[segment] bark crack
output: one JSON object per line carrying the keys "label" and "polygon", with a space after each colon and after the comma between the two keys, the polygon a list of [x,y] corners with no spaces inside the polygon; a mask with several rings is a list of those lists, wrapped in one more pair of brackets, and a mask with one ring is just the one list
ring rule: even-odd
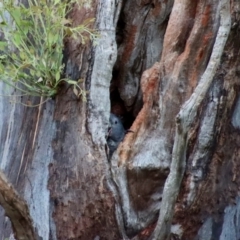
{"label": "bark crack", "polygon": [[216,39],[208,65],[197,86],[190,98],[181,108],[179,113],[176,118],[176,127],[170,172],[164,186],[162,204],[157,224],[151,239],[158,240],[169,240],[171,224],[174,212],[174,207],[179,191],[182,179],[185,171],[186,159],[186,151],[188,140],[188,131],[193,123],[197,114],[198,109],[206,95],[209,88],[212,83],[213,78],[220,63],[220,60],[230,31],[231,25],[230,5],[229,0],[221,0],[219,6],[220,24]]}

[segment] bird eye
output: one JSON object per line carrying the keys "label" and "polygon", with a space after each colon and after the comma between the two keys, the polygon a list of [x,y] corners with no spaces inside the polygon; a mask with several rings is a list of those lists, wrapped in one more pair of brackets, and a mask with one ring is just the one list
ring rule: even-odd
{"label": "bird eye", "polygon": [[115,121],[115,125],[116,124],[119,122]]}

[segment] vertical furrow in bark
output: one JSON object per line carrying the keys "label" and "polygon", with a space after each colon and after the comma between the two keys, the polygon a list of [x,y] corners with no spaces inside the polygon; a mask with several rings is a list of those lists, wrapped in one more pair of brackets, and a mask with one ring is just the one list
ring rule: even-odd
{"label": "vertical furrow in bark", "polygon": [[[184,3],[176,1],[172,12],[172,16],[165,36],[164,47],[165,54],[162,55],[160,72],[161,84],[160,110],[162,115],[160,122],[161,134],[166,140],[161,148],[167,154],[166,157],[170,158],[174,133],[174,123],[172,120],[177,114],[180,109],[182,103],[189,98],[201,76],[208,62],[214,39],[216,35],[218,26],[215,22],[218,19],[217,10],[218,3],[212,4],[208,1],[200,1],[193,3],[190,1],[185,1]],[[185,20],[185,15],[178,16],[179,9],[179,5],[185,6],[187,13],[186,15],[190,18],[190,27],[188,35],[181,34],[181,28],[178,23]],[[180,34],[172,35],[176,31]],[[194,20],[190,17],[194,16]],[[177,12],[175,16],[175,11]]]}
{"label": "vertical furrow in bark", "polygon": [[[200,1],[196,2],[188,1],[175,1],[166,32],[164,40],[162,57],[157,71],[154,66],[141,80],[147,82],[147,87],[143,89],[143,106],[142,111],[138,114],[134,123],[131,129],[133,133],[128,133],[122,146],[120,146],[119,155],[114,155],[112,161],[116,163],[114,168],[116,181],[119,185],[119,190],[122,201],[124,221],[128,235],[130,236],[149,225],[156,219],[156,215],[161,203],[163,186],[169,171],[174,132],[174,119],[180,109],[182,103],[189,98],[208,62],[213,43],[219,26],[215,22],[218,17],[217,11],[218,3],[213,4],[209,1]],[[122,53],[118,60],[127,56],[122,67],[126,65],[126,75],[124,70],[119,73],[120,84],[118,88],[128,110],[134,108],[130,107],[135,98],[134,89],[132,92],[130,84],[134,85],[134,80],[127,74],[131,74],[131,60],[135,55],[130,53],[136,51],[140,51],[141,47],[136,50],[134,40],[138,33],[136,25],[127,24],[126,29],[136,26],[135,31],[129,31],[129,34],[125,33],[129,40],[120,44],[119,53]],[[146,99],[152,98],[151,105],[148,105]],[[156,91],[150,91],[152,83],[155,87]],[[127,93],[126,88],[130,91],[126,99],[124,96]],[[165,13],[162,9],[162,15],[170,10],[165,8]],[[119,87],[123,83],[125,90]],[[205,28],[205,31],[202,30],[202,24]],[[155,71],[159,73],[154,77]],[[124,171],[117,169],[123,167]],[[188,27],[182,29],[183,25]],[[125,19],[130,19],[125,15]],[[144,5],[145,8],[150,5]]]}
{"label": "vertical furrow in bark", "polygon": [[221,57],[229,34],[231,25],[230,8],[230,4],[228,0],[222,0],[219,5],[220,25],[211,56],[207,67],[196,88],[190,98],[182,107],[176,119],[176,130],[170,171],[164,187],[163,196],[160,213],[157,225],[152,239],[163,240],[169,239],[170,233],[170,229],[172,221],[176,199],[178,195],[186,164],[186,152],[188,137],[188,132],[195,119],[198,109],[206,95],[220,62]]}
{"label": "vertical furrow in bark", "polygon": [[[2,96],[0,110],[1,121],[0,128],[0,135],[1,147],[0,151],[1,157],[1,168],[7,177],[9,182],[13,185],[15,189],[19,194],[28,204],[30,214],[35,228],[40,237],[48,239],[49,233],[49,192],[47,189],[48,169],[48,165],[51,160],[52,154],[50,144],[54,130],[54,124],[52,120],[53,107],[54,105],[52,101],[41,107],[41,112],[39,107],[25,107],[20,103],[35,105],[41,103],[39,98],[20,97],[12,96],[11,98]],[[4,216],[4,210],[1,211],[0,237],[5,238],[10,237],[12,231],[8,220]],[[6,94],[6,87],[1,83],[1,94]],[[13,96],[20,93],[12,91]],[[41,208],[35,207],[41,204]]]}
{"label": "vertical furrow in bark", "polygon": [[152,66],[161,57],[163,39],[169,15],[173,4],[172,0],[166,1],[125,1],[119,20],[118,29],[119,34],[117,34],[118,38],[118,58],[114,69],[113,84],[116,86],[121,98],[123,101],[127,111],[133,111],[133,115],[136,116],[142,106],[142,98],[140,86],[140,79],[143,71]]}
{"label": "vertical furrow in bark", "polygon": [[99,37],[96,44],[90,52],[90,45],[77,47],[75,41],[70,41],[67,45],[67,73],[76,78],[84,77],[88,92],[87,99],[87,103],[82,102],[74,97],[71,89],[63,89],[61,96],[57,96],[57,105],[54,118],[56,122],[56,134],[53,143],[54,154],[52,163],[49,168],[50,174],[49,187],[51,194],[52,211],[57,239],[116,239],[120,238],[118,227],[116,221],[113,195],[110,191],[108,185],[108,181],[109,176],[108,165],[105,149],[107,128],[110,108],[109,93],[109,88],[112,75],[112,69],[115,62],[116,56],[115,27],[117,8],[120,7],[120,2],[116,6],[113,0],[105,1],[101,0],[97,2],[92,1],[92,9],[81,9],[82,13],[74,10],[71,17],[76,21],[80,21],[82,16],[92,18],[96,13],[96,27],[99,32]]}
{"label": "vertical furrow in bark", "polygon": [[[124,37],[118,41],[119,50],[118,53],[118,59],[114,69],[112,85],[119,94],[124,103],[126,111],[137,117],[131,129],[132,131],[127,134],[123,144],[120,147],[118,154],[114,154],[111,161],[112,165],[113,178],[117,185],[121,201],[118,203],[122,208],[123,219],[126,232],[129,237],[133,236],[150,224],[156,219],[159,205],[159,200],[162,194],[157,194],[152,198],[151,194],[161,189],[158,183],[164,183],[167,173],[167,168],[158,171],[154,160],[157,158],[157,153],[150,150],[157,151],[157,143],[154,142],[156,136],[152,136],[154,140],[150,142],[142,149],[143,142],[156,128],[159,115],[157,104],[159,84],[159,64],[154,64],[160,57],[162,50],[163,37],[165,32],[168,16],[171,10],[173,2],[172,0],[164,2],[156,1],[127,1],[123,7],[118,25],[124,27],[120,37]],[[140,80],[140,76],[147,67],[152,67],[144,73],[141,82],[142,90],[139,92]],[[140,92],[143,91],[143,98]],[[152,179],[151,175],[154,175],[154,179]],[[140,110],[143,102],[143,108]],[[149,184],[153,187],[151,190]],[[150,145],[154,145],[151,149]],[[147,152],[145,148],[148,147]]]}

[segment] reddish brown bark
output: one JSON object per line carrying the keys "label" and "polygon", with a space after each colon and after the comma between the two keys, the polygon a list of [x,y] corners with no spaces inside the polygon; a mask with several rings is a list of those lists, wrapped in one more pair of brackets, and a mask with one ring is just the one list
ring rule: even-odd
{"label": "reddish brown bark", "polygon": [[[92,4],[93,9],[85,9],[71,13],[75,23],[96,15],[96,26],[101,34],[97,46],[83,46],[78,41],[66,42],[66,74],[75,79],[85,79],[83,86],[88,90],[87,103],[77,99],[70,88],[64,86],[59,95],[53,100],[48,102],[40,108],[31,109],[16,105],[11,106],[5,98],[0,105],[0,131],[1,167],[14,186],[27,201],[36,231],[44,240],[51,239],[157,239],[161,234],[152,235],[153,231],[157,234],[159,214],[164,214],[163,203],[172,201],[164,196],[168,185],[166,180],[173,172],[172,159],[180,156],[174,152],[174,146],[179,138],[175,136],[182,131],[186,131],[181,143],[186,143],[184,164],[178,166],[183,175],[183,181],[179,178],[176,203],[172,202],[172,209],[164,235],[176,239],[198,240],[215,239],[227,239],[236,240],[240,238],[238,221],[240,205],[239,195],[239,131],[240,127],[239,72],[239,46],[240,32],[239,1],[230,1],[232,26],[219,66],[203,99],[198,104],[192,123],[181,126],[187,118],[179,117],[177,132],[176,131],[176,116],[187,100],[191,99],[211,62],[211,57],[221,23],[219,7],[222,0],[215,1],[205,0],[192,1],[188,0],[164,1],[147,0],[137,1],[99,1]],[[122,113],[130,130],[109,162],[106,156],[105,135],[107,131],[111,101],[112,112]],[[11,232],[4,224],[3,210],[0,217],[0,237],[9,237]],[[29,99],[36,104],[39,99]]]}

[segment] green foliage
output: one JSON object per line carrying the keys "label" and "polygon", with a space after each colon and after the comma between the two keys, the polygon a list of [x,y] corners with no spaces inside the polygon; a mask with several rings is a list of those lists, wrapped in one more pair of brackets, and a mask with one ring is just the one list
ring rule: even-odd
{"label": "green foliage", "polygon": [[34,96],[45,96],[49,97],[53,96],[57,93],[60,83],[64,81],[73,86],[74,93],[79,96],[85,97],[85,92],[79,87],[79,81],[75,81],[67,78],[63,78],[63,74],[64,66],[62,62],[63,58],[63,51],[64,45],[63,41],[66,36],[76,38],[80,38],[83,44],[86,37],[95,38],[96,34],[88,28],[93,19],[87,20],[82,24],[76,27],[72,27],[71,20],[66,18],[68,12],[71,11],[72,7],[78,0],[27,0],[27,6],[20,4],[16,5],[13,0],[2,0],[0,4],[0,34],[4,34],[4,40],[0,41],[0,80],[13,87],[18,89],[24,94]]}

